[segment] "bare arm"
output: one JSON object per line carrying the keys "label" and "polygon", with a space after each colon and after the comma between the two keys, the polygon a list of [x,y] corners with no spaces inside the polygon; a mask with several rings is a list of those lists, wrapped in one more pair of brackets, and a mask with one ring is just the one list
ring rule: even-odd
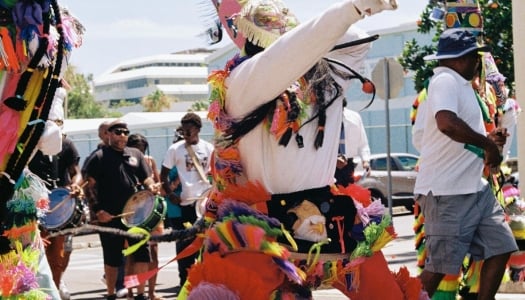
{"label": "bare arm", "polygon": [[170,169],[164,166],[162,166],[160,176],[162,187],[166,195],[172,204],[179,204],[181,200],[179,196],[176,195],[172,189],[171,184],[169,178]]}
{"label": "bare arm", "polygon": [[152,157],[150,157],[151,161],[152,173],[153,179],[156,183],[161,182],[160,176],[155,159]]}
{"label": "bare arm", "polygon": [[435,117],[438,129],[444,134],[456,142],[470,144],[482,148],[485,152],[485,163],[491,167],[496,167],[500,165],[502,158],[497,145],[493,140],[481,134],[476,132],[453,112],[446,110],[441,110],[436,113]]}
{"label": "bare arm", "polygon": [[80,168],[78,164],[79,163],[69,166],[68,171],[70,175],[71,179],[71,182],[69,187],[71,191],[72,195],[77,196],[82,195],[83,193],[81,186],[82,182],[82,177]]}

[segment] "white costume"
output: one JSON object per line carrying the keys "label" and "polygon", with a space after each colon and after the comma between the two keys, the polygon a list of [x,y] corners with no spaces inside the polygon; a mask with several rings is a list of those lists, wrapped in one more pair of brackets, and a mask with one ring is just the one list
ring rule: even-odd
{"label": "white costume", "polygon": [[[268,48],[244,62],[232,71],[225,84],[228,89],[226,96],[226,110],[230,116],[241,118],[258,106],[274,99],[308,71],[318,61],[324,57],[330,57],[358,69],[363,62],[370,46],[366,44],[329,52],[336,44],[366,37],[365,33],[349,26],[361,19],[352,1],[344,1],[331,6],[326,12],[284,34]],[[293,140],[285,147],[279,145],[277,139],[271,135],[266,127],[260,124],[242,138],[239,143],[242,164],[248,180],[261,182],[270,194],[287,193],[326,186],[333,183],[337,157],[342,116],[342,97],[338,97],[326,110],[325,136],[323,146],[316,150],[313,145],[317,130],[316,122],[311,122],[300,129],[300,133],[304,138],[304,148],[299,148]],[[334,76],[336,80],[343,88],[343,96],[350,83]],[[312,115],[311,105],[307,114]]]}

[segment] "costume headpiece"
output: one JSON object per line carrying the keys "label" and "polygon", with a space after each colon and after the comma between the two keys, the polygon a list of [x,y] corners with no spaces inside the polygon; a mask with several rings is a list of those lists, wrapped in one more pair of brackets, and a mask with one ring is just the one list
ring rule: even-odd
{"label": "costume headpiece", "polygon": [[506,77],[502,75],[499,71],[497,66],[491,53],[489,52],[485,52],[483,56],[483,60],[482,62],[486,80],[491,83],[497,83],[501,81],[505,81]]}
{"label": "costume headpiece", "polygon": [[481,10],[479,5],[478,0],[447,0],[445,6],[446,4],[446,12],[444,17],[446,29],[457,28],[462,28],[469,29],[476,36],[483,31],[483,23],[481,14]]}
{"label": "costume headpiece", "polygon": [[232,0],[216,1],[212,0],[213,4],[215,5],[220,22],[236,45],[242,50],[246,38],[256,45],[265,48],[275,41],[279,36],[297,26],[299,22],[282,1],[278,0]]}

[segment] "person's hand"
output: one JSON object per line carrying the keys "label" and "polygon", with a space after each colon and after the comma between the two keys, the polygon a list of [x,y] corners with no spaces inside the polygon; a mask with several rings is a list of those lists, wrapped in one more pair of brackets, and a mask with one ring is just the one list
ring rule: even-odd
{"label": "person's hand", "polygon": [[348,163],[345,157],[341,155],[340,154],[337,158],[336,168],[339,169],[341,169],[345,167]]}
{"label": "person's hand", "polygon": [[176,204],[177,205],[181,203],[181,200],[179,196],[172,192],[168,196],[169,201],[173,204]]}
{"label": "person's hand", "polygon": [[152,193],[156,194],[160,194],[161,190],[161,183],[156,183],[148,185],[148,188]]}
{"label": "person's hand", "polygon": [[397,9],[397,0],[354,0],[353,3],[355,7],[362,16],[366,16],[365,15],[369,16],[380,12],[384,10],[393,10]]}
{"label": "person's hand", "polygon": [[496,128],[496,129],[489,133],[488,136],[491,140],[495,142],[496,144],[497,145],[502,148],[506,142],[507,138],[509,135],[507,131],[507,128]]}
{"label": "person's hand", "polygon": [[362,177],[365,178],[369,176],[370,174],[370,166],[368,161],[364,161],[362,162],[363,172]]}
{"label": "person's hand", "polygon": [[98,210],[96,214],[97,220],[101,223],[106,223],[111,221],[114,217],[113,215],[103,210]]}
{"label": "person's hand", "polygon": [[74,183],[67,187],[66,187],[70,192],[71,197],[76,198],[83,197],[84,195],[83,189],[78,184]]}
{"label": "person's hand", "polygon": [[497,172],[503,159],[503,157],[500,152],[500,150],[496,143],[493,142],[488,144],[488,145],[485,149],[485,164],[490,168],[492,172]]}

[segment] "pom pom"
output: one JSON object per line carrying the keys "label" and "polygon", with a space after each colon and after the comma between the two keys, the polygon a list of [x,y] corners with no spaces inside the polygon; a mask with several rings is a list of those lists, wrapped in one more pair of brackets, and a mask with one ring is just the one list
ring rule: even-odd
{"label": "pom pom", "polygon": [[240,298],[237,294],[230,290],[222,284],[212,284],[207,282],[203,282],[199,284],[192,290],[187,299],[190,300],[213,300],[217,299],[232,300],[240,300]]}

